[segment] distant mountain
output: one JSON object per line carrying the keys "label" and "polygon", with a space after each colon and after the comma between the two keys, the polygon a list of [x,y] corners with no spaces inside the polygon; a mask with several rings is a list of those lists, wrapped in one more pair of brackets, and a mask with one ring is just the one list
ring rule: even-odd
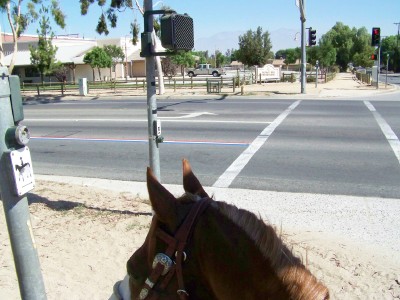
{"label": "distant mountain", "polygon": [[209,54],[213,54],[217,50],[221,51],[224,55],[227,49],[238,49],[238,40],[239,36],[244,34],[246,31],[231,31],[227,32],[220,32],[209,37],[203,38],[199,38],[195,40],[195,50],[200,51],[209,51]]}
{"label": "distant mountain", "polygon": [[[195,50],[202,51],[207,51],[211,54],[218,50],[225,54],[227,49],[238,49],[238,40],[239,36],[244,34],[246,31],[231,31],[227,32],[220,32],[209,37],[205,38],[199,38],[195,40]],[[281,28],[277,30],[270,31],[270,37],[272,44],[272,51],[276,52],[281,49],[300,47],[300,33],[295,34],[297,31],[293,29]],[[294,41],[295,37],[297,37],[297,41]]]}
{"label": "distant mountain", "polygon": [[[275,52],[281,49],[295,48],[301,46],[301,36],[299,30],[297,31],[293,29],[282,28],[277,30],[273,31],[270,32],[270,37],[272,44],[272,50]],[[295,42],[295,38],[297,39]]]}

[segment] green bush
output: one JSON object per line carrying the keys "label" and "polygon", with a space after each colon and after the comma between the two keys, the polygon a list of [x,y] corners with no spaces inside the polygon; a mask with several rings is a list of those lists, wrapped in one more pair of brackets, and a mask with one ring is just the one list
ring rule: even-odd
{"label": "green bush", "polygon": [[307,76],[307,83],[315,82],[316,80],[315,76]]}

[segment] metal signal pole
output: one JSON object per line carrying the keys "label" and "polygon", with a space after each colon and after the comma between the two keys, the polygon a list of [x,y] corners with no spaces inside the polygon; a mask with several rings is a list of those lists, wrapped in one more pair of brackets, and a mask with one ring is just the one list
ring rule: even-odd
{"label": "metal signal pole", "polygon": [[299,8],[300,12],[300,19],[302,23],[301,26],[301,54],[302,52],[301,59],[301,93],[305,94],[306,92],[306,42],[305,21],[306,21],[305,14],[305,0],[296,0],[296,4]]}
{"label": "metal signal pole", "polygon": [[[157,119],[156,85],[155,76],[155,56],[151,55],[146,57],[146,70],[147,92],[147,103],[148,125],[149,151],[149,155],[150,167],[158,180],[161,180],[160,172],[159,143],[157,135],[158,124]],[[147,39],[145,42],[147,47],[151,47],[150,53],[154,53],[154,43],[152,42],[153,22],[154,19],[152,14],[149,14],[149,16],[144,18],[144,33],[143,37]],[[151,11],[153,7],[152,0],[144,0],[144,8],[145,12]]]}

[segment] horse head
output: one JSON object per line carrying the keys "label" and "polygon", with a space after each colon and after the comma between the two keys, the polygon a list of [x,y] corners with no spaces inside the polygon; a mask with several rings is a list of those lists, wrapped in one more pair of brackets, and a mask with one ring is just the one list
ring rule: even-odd
{"label": "horse head", "polygon": [[329,299],[328,289],[320,283],[282,243],[271,226],[266,225],[253,214],[222,202],[213,201],[205,191],[197,178],[193,173],[188,161],[183,159],[183,183],[185,195],[177,199],[163,186],[157,180],[150,168],[147,169],[147,184],[150,200],[154,213],[150,229],[144,243],[130,258],[127,263],[128,275],[124,281],[125,285],[129,287],[128,299],[135,300],[168,299],[224,299],[228,300],[251,299],[316,299],[320,300]]}

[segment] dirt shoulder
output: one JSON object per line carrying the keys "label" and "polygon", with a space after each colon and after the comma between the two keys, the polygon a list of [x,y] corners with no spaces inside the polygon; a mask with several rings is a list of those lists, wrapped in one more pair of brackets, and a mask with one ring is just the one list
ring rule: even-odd
{"label": "dirt shoulder", "polygon": [[[38,180],[36,189],[28,195],[33,228],[46,288],[48,299],[108,299],[114,283],[125,275],[125,265],[128,258],[143,242],[148,230],[151,218],[151,211],[148,201],[134,192],[121,192],[89,186]],[[334,299],[400,299],[400,266],[387,260],[373,250],[346,243],[335,237],[326,235],[318,231],[297,232],[288,228],[281,228],[280,232],[284,239],[303,260],[313,273],[328,286]],[[18,285],[3,210],[0,211],[0,221],[0,299],[20,299]]]}

